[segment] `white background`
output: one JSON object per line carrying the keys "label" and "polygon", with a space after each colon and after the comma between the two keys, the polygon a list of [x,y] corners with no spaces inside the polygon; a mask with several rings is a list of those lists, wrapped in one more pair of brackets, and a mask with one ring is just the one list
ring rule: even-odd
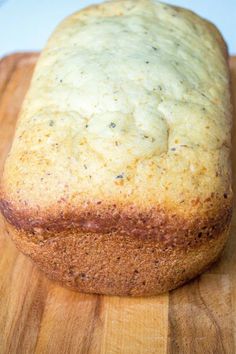
{"label": "white background", "polygon": [[[77,10],[90,4],[102,2],[98,0],[5,0],[0,0],[0,57],[4,55],[18,51],[40,50],[44,45],[48,37],[55,27],[64,17]],[[166,2],[192,9],[199,14],[215,23],[221,31],[228,44],[230,53],[236,55],[236,0],[170,0]]]}

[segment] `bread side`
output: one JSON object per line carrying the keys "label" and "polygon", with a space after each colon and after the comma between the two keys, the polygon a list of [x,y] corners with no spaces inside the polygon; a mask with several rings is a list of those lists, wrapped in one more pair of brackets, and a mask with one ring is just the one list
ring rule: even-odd
{"label": "bread side", "polygon": [[158,242],[147,238],[133,237],[129,235],[119,235],[114,232],[102,234],[98,233],[80,233],[76,229],[63,231],[45,240],[44,232],[34,235],[14,227],[8,223],[7,228],[18,248],[33,260],[42,271],[50,278],[57,281],[70,288],[84,292],[112,295],[126,295],[137,296],[158,294],[173,289],[191,279],[207,268],[218,259],[228,237],[228,228],[222,232],[209,235],[204,234],[197,238],[190,237],[188,245],[184,244],[178,245],[168,244],[163,240]]}

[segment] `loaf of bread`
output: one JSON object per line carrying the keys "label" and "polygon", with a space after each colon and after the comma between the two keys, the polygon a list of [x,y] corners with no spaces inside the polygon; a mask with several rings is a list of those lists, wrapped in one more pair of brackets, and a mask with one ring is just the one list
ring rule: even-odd
{"label": "loaf of bread", "polygon": [[50,278],[81,292],[123,295],[152,295],[173,289],[199,274],[217,259],[225,244],[228,234],[232,210],[230,151],[231,147],[231,113],[226,45],[219,32],[213,25],[189,11],[152,0],[117,0],[84,9],[65,19],[52,35],[41,55],[21,111],[12,147],[5,164],[1,187],[1,209],[13,239],[20,250],[31,258]]}

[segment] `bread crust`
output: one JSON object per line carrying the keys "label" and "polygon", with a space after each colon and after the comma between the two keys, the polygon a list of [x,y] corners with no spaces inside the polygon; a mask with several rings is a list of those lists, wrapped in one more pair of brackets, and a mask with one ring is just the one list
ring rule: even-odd
{"label": "bread crust", "polygon": [[206,237],[200,236],[183,245],[170,244],[153,240],[112,233],[103,234],[95,233],[80,233],[75,230],[68,230],[56,234],[50,238],[45,238],[43,233],[36,237],[7,223],[7,228],[19,250],[32,259],[37,266],[41,270],[51,279],[57,281],[70,288],[81,292],[123,296],[128,295],[133,296],[154,295],[171,290],[183,284],[198,275],[216,261],[224,247],[228,234],[228,227],[219,233],[214,232]]}
{"label": "bread crust", "polygon": [[71,210],[66,206],[59,209],[58,205],[43,213],[34,212],[30,209],[21,210],[16,208],[10,203],[2,198],[0,201],[0,209],[8,222],[12,224],[15,228],[25,231],[31,239],[36,239],[39,234],[45,239],[54,238],[55,234],[60,234],[64,232],[75,232],[79,234],[84,233],[107,234],[111,233],[136,238],[140,240],[152,240],[155,242],[160,242],[166,245],[180,245],[185,247],[191,244],[195,244],[197,238],[207,239],[224,231],[229,226],[232,214],[232,200],[228,199],[223,202],[221,208],[214,211],[208,210],[205,215],[193,216],[189,213],[185,217],[176,212],[169,212],[157,207],[144,211],[138,208],[134,205],[124,206],[120,206],[115,203],[108,205],[101,203],[98,205],[88,205],[82,209],[80,204],[76,210]]}
{"label": "bread crust", "polygon": [[28,215],[12,209],[6,201],[1,200],[0,207],[6,219],[7,228],[19,250],[31,258],[35,263],[49,278],[75,290],[89,293],[138,296],[145,295],[155,295],[175,288],[190,280],[209,267],[219,256],[226,242],[232,214],[232,208],[229,203],[224,205],[213,217],[208,217],[192,220],[182,219],[177,215],[167,215],[157,211],[149,211],[149,214],[143,214],[131,207],[132,213],[124,215],[124,209],[119,211],[113,206],[108,214],[95,209],[90,209],[81,214],[68,215],[65,211],[52,220],[52,212],[44,219],[38,219],[29,211]]}

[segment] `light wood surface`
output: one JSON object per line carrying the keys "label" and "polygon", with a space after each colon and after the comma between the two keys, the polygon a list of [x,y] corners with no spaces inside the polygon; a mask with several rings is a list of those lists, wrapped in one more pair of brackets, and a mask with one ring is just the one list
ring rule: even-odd
{"label": "light wood surface", "polygon": [[[36,269],[29,259],[18,252],[6,232],[2,218],[0,218],[0,353],[33,354],[65,354],[83,353],[100,354],[153,354],[177,353],[230,354],[235,353],[236,325],[236,214],[234,213],[230,238],[221,260],[203,275],[185,286],[162,296],[147,298],[122,298],[80,294],[63,288],[48,280]],[[10,147],[19,110],[30,80],[38,55],[34,53],[10,55],[0,61],[0,174],[7,153]],[[236,58],[230,58],[232,83],[235,88],[233,98],[236,107]],[[236,158],[234,157],[234,164],[236,168]]]}

